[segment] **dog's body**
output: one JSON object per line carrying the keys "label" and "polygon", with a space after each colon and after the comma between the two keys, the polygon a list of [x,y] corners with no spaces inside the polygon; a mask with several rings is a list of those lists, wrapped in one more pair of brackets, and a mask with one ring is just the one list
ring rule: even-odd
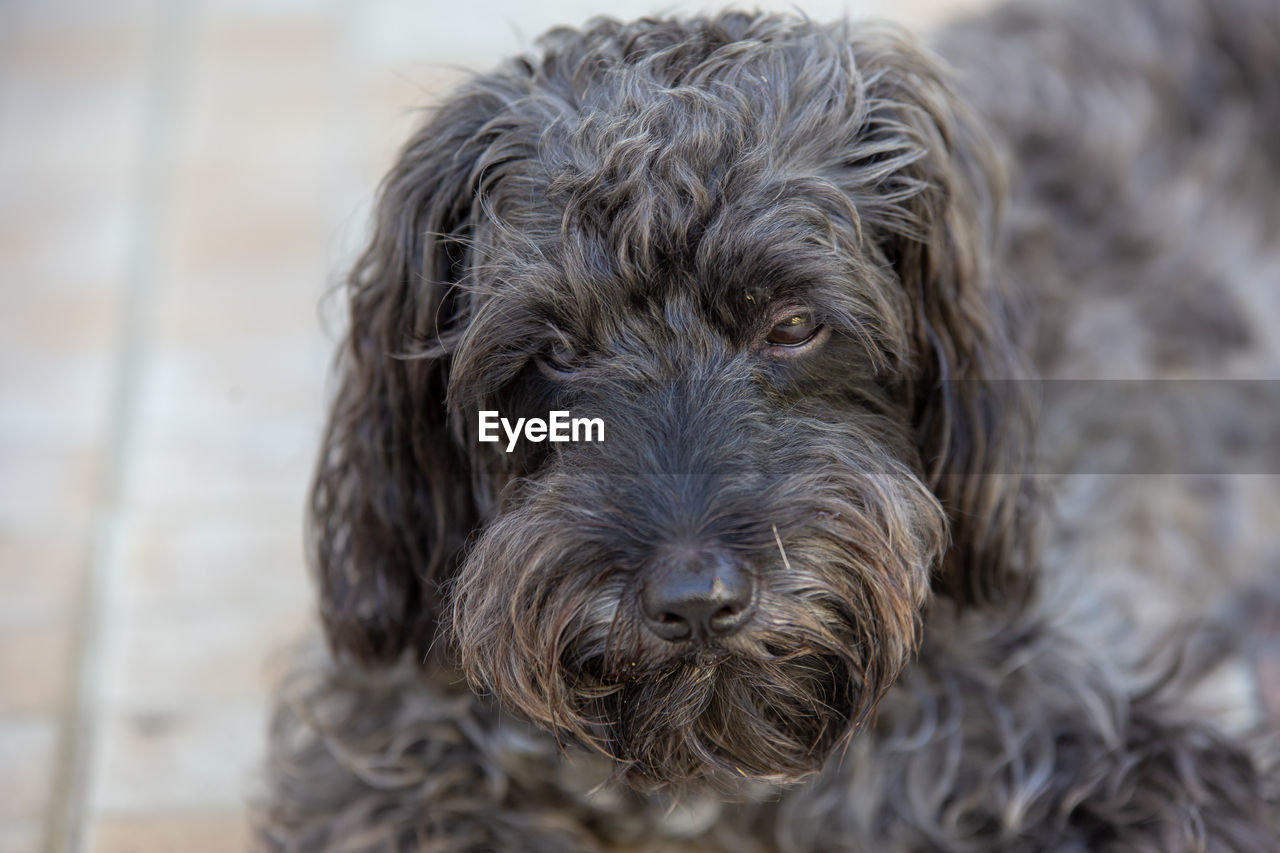
{"label": "dog's body", "polygon": [[[1280,574],[1280,504],[1273,476],[1163,476],[1184,448],[1157,430],[1141,436],[1140,476],[1111,477],[1087,443],[1056,442],[1048,468],[1031,465],[1026,376],[1066,379],[1277,378],[1280,369],[1280,9],[1266,0],[1026,4],[947,30],[936,45],[956,71],[953,86],[919,47],[893,33],[737,14],[698,22],[607,23],[547,37],[545,59],[518,61],[449,100],[406,148],[383,189],[376,235],[352,279],[353,328],[312,511],[325,626],[337,660],[303,672],[289,688],[274,730],[271,785],[257,834],[263,849],[513,851],[1269,850],[1276,844],[1278,795],[1256,744],[1192,693],[1196,657],[1237,666],[1251,626],[1212,627],[1240,591]],[[506,454],[473,440],[477,408],[544,413],[551,405],[606,413],[609,442]],[[710,617],[668,613],[662,585],[709,575],[743,591]],[[1188,622],[1210,626],[1175,650]]]}

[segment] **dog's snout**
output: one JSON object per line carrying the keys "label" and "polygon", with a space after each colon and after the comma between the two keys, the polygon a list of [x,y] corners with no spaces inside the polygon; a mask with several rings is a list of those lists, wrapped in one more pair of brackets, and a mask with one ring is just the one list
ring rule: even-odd
{"label": "dog's snout", "polygon": [[738,631],[750,618],[754,600],[754,579],[746,567],[729,555],[719,550],[674,552],[654,562],[643,580],[640,589],[640,604],[646,623],[655,634],[668,641],[703,640],[728,636]]}

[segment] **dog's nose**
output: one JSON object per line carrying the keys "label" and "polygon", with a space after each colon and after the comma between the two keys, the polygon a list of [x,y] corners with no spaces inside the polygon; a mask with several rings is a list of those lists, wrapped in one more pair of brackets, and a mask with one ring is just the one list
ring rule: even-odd
{"label": "dog's nose", "polygon": [[738,631],[751,617],[754,594],[754,578],[739,562],[723,552],[710,550],[673,553],[654,563],[644,579],[640,590],[641,608],[648,626],[658,636],[669,641],[726,637]]}

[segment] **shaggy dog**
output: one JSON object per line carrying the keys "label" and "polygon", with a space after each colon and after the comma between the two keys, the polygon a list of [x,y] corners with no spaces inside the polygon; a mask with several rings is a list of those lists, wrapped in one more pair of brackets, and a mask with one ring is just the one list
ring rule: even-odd
{"label": "shaggy dog", "polygon": [[[349,279],[351,325],[311,506],[313,564],[331,656],[292,679],[278,712],[256,843],[263,849],[311,851],[1155,851],[1276,849],[1278,801],[1259,741],[1205,702],[1248,680],[1256,619],[1222,616],[1250,585],[1273,590],[1280,561],[1276,481],[1222,455],[1193,470],[1181,465],[1187,440],[1149,417],[1116,463],[1105,431],[1053,423],[1062,386],[1028,381],[1277,376],[1280,308],[1280,7],[1271,0],[1067,0],[1011,6],[942,32],[929,49],[897,30],[737,12],[695,20],[601,21],[544,36],[540,52],[470,81],[435,110],[403,150],[381,189],[372,240]],[[482,410],[516,421],[562,411],[603,421],[604,441],[479,441]],[[1126,419],[1151,383],[1073,411]],[[1255,412],[1215,396],[1210,420],[1247,436]]]}

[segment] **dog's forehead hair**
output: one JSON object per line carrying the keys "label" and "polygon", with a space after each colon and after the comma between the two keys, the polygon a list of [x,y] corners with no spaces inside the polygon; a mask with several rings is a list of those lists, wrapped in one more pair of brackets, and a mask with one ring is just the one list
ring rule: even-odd
{"label": "dog's forehead hair", "polygon": [[[560,334],[587,344],[612,338],[623,320],[665,319],[673,329],[698,319],[735,338],[758,333],[778,311],[819,307],[850,327],[893,314],[884,261],[876,245],[864,243],[863,217],[849,191],[817,169],[778,162],[772,153],[762,165],[760,151],[717,151],[714,167],[701,168],[692,152],[670,172],[654,166],[645,180],[620,181],[608,171],[635,138],[631,135],[604,150],[594,168],[541,161],[509,167],[504,181],[494,183],[486,203],[489,215],[477,225],[476,291],[508,307],[492,317],[543,317]],[[663,135],[653,146],[679,149],[679,139]]]}
{"label": "dog's forehead hair", "polygon": [[[527,231],[503,227],[503,234],[519,234],[513,241],[494,245],[474,274],[484,282],[475,289],[483,301],[496,303],[476,316],[472,333],[479,339],[525,342],[531,352],[559,339],[583,350],[611,351],[646,338],[656,343],[683,335],[716,336],[737,348],[752,346],[786,311],[809,310],[877,350],[899,351],[904,330],[892,324],[904,314],[900,301],[906,296],[874,248],[856,245],[849,219],[831,211],[851,202],[822,179],[794,179],[788,193],[759,193],[745,187],[741,198],[727,199],[708,223],[698,223],[696,237],[680,232],[691,223],[667,220],[655,224],[654,232],[671,241],[667,249],[621,256],[617,249],[618,235],[586,224],[564,229],[540,245],[532,245]],[[564,208],[543,199],[542,219],[561,219]],[[536,215],[526,209],[518,217],[527,223]]]}
{"label": "dog's forehead hair", "polygon": [[539,65],[527,60],[488,80],[498,111],[482,126],[486,147],[471,172],[478,189],[468,284],[480,298],[503,306],[485,313],[483,325],[527,324],[504,335],[535,350],[540,339],[571,336],[588,345],[619,325],[619,318],[696,316],[725,332],[759,333],[771,307],[780,311],[814,303],[860,334],[877,319],[901,315],[877,243],[881,236],[917,227],[906,204],[925,184],[900,172],[918,159],[920,142],[877,94],[896,53],[911,49],[899,42],[811,24],[729,15],[707,30],[662,32],[646,26],[634,32],[608,23],[560,42],[553,36]]}

